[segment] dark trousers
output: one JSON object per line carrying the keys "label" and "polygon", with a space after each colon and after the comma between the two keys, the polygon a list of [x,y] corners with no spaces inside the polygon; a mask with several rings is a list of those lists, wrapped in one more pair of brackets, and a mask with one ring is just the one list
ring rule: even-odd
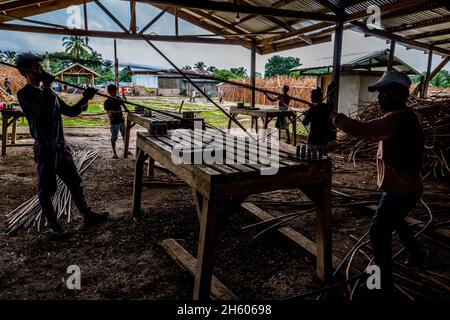
{"label": "dark trousers", "polygon": [[414,236],[412,231],[405,220],[405,218],[421,197],[422,190],[403,194],[395,194],[388,192],[383,192],[379,205],[372,219],[370,227],[370,237],[373,248],[375,264],[380,267],[381,273],[381,291],[386,294],[391,294],[393,289],[392,268],[392,249],[391,245],[392,239],[392,232],[395,230],[399,236],[401,241],[411,257],[420,257],[422,250]]}
{"label": "dark trousers", "polygon": [[34,149],[35,160],[37,164],[38,178],[38,196],[42,211],[43,216],[51,223],[56,222],[56,217],[51,199],[57,189],[56,175],[66,184],[71,194],[75,204],[79,211],[84,215],[89,214],[91,209],[87,203],[84,196],[83,189],[81,186],[82,179],[79,175],[71,154],[67,146],[55,151],[44,150],[39,144],[35,144]]}

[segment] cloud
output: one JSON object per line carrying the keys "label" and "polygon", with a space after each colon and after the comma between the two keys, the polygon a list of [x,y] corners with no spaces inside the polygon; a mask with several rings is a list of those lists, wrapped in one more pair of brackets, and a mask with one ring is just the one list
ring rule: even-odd
{"label": "cloud", "polygon": [[[250,50],[238,46],[159,42],[155,42],[156,46],[178,66],[191,65],[201,60],[207,65],[219,68],[244,67],[250,70]],[[39,52],[63,50],[62,45],[62,36],[57,36],[4,31],[0,31],[0,45],[4,51],[10,49],[21,52],[26,51]],[[144,42],[128,40],[118,40],[118,50],[120,63],[170,67],[169,63]],[[388,44],[383,40],[373,37],[366,37],[362,34],[348,30],[344,32],[343,53],[368,52],[388,48]],[[292,56],[300,58],[300,61],[311,61],[323,57],[330,57],[333,53],[333,42],[275,53],[282,56]],[[88,10],[89,24],[92,29],[101,30],[119,31],[121,29],[94,3],[88,3]],[[427,56],[417,50],[407,50],[398,44],[396,51],[398,57],[420,71],[426,70]],[[166,13],[147,31],[162,35],[173,35],[175,31],[175,20],[172,14]],[[101,2],[120,19],[125,26],[129,25],[129,3],[118,0],[110,0]],[[138,26],[142,28],[158,14],[161,10],[144,3],[137,3],[137,16]],[[90,38],[90,45],[107,59],[113,59],[113,39]],[[68,15],[64,9],[59,11],[38,15],[36,19],[54,23],[65,24]],[[179,24],[180,34],[205,34],[209,32],[180,19]],[[257,54],[256,67],[257,72],[264,72],[264,66],[273,54],[261,56]],[[441,59],[434,55],[433,66],[437,65]],[[445,68],[450,71],[450,64]]]}

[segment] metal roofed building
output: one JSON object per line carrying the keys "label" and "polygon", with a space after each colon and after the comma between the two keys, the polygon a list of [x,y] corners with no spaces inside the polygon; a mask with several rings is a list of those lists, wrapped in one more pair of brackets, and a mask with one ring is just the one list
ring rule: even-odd
{"label": "metal roofed building", "polygon": [[[387,49],[368,53],[361,53],[343,54],[342,57],[338,111],[348,114],[353,114],[358,111],[358,107],[376,100],[377,93],[372,93],[367,90],[368,86],[377,81],[383,72],[387,71],[389,62],[390,51]],[[291,69],[291,71],[299,71],[300,75],[309,76],[317,76],[317,83],[321,87],[325,95],[327,87],[332,80],[333,68],[332,64],[333,60],[331,56],[314,61],[306,62],[305,64]],[[397,57],[393,56],[392,69],[398,71],[403,72],[409,75],[416,75],[420,73]]]}

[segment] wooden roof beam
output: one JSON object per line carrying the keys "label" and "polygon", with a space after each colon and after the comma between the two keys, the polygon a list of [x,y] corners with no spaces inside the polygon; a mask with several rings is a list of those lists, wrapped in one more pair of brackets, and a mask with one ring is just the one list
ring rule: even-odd
{"label": "wooden roof beam", "polygon": [[420,3],[416,2],[415,5],[406,7],[407,8],[402,8],[385,13],[381,10],[381,17],[384,19],[390,19],[402,16],[404,16],[416,13],[425,11],[430,10],[444,6],[444,2],[440,0],[436,0],[438,1],[428,1],[424,3]]}
{"label": "wooden roof beam", "polygon": [[129,31],[114,15],[98,0],[94,0],[98,7],[112,19],[116,24],[117,25],[125,32],[129,32]]}
{"label": "wooden roof beam", "polygon": [[404,24],[399,26],[388,28],[384,31],[389,32],[397,32],[415,29],[419,29],[424,27],[436,25],[445,23],[450,22],[450,15],[441,17],[438,18],[430,19],[411,24]]}
{"label": "wooden roof beam", "polygon": [[[273,8],[278,9],[276,8],[281,8],[297,0],[281,0],[272,4],[270,7]],[[254,14],[250,14],[243,18],[238,22],[233,23],[232,25],[236,26],[237,25],[255,18],[259,16],[260,15]]]}
{"label": "wooden roof beam", "polygon": [[239,5],[227,2],[208,1],[196,0],[169,0],[165,1],[157,0],[140,0],[138,1],[154,4],[186,8],[211,10],[250,14],[256,14],[265,16],[269,16],[302,19],[322,21],[338,21],[339,19],[337,16],[328,14],[311,12],[287,10],[283,9],[277,9],[269,7],[245,5],[239,4]]}
{"label": "wooden roof beam", "polygon": [[378,36],[387,39],[395,40],[399,43],[405,44],[414,47],[430,50],[430,49],[445,55],[450,55],[450,50],[432,46],[428,44],[404,38],[404,37],[395,34],[384,32],[386,31],[375,29],[369,29],[366,24],[358,21],[353,21],[352,24],[357,27],[365,33],[371,35]]}
{"label": "wooden roof beam", "polygon": [[313,25],[294,30],[294,31],[282,34],[267,38],[265,38],[258,42],[258,44],[263,45],[269,44],[273,42],[279,41],[285,39],[295,36],[302,35],[304,36],[304,33],[306,33],[318,30],[324,28],[329,27],[335,25],[332,23],[326,22],[322,22]]}
{"label": "wooden roof beam", "polygon": [[163,16],[168,10],[168,8],[163,8],[160,13],[156,16],[145,26],[140,30],[139,34],[145,34],[143,33],[147,30]]}
{"label": "wooden roof beam", "polygon": [[446,44],[450,43],[450,38],[447,38],[449,39],[445,39],[436,41],[430,43],[430,45],[434,46],[443,45],[441,44]]}
{"label": "wooden roof beam", "polygon": [[[268,54],[281,51],[297,48],[306,46],[310,45],[308,43],[299,41],[294,42],[282,44],[278,45],[266,46],[261,49],[261,54]],[[331,41],[331,35],[321,37],[317,38],[312,38],[313,44],[317,44]]]}
{"label": "wooden roof beam", "polygon": [[[24,0],[22,1],[9,2],[5,4],[0,3],[0,12],[4,12],[10,15],[21,17],[27,17],[40,14],[57,10],[68,7],[70,5],[75,5],[82,4],[85,0],[64,0],[58,1],[54,0],[40,1],[26,1]],[[0,17],[0,23],[8,21],[15,20],[13,19],[4,17]],[[92,0],[86,0],[89,2]]]}
{"label": "wooden roof beam", "polygon": [[199,15],[204,18],[211,21],[216,24],[219,25],[225,29],[231,30],[232,31],[236,33],[242,33],[246,31],[241,29],[240,29],[234,26],[226,21],[221,19],[214,16],[210,13],[207,13],[200,10],[193,9],[189,9],[189,10],[197,15]]}
{"label": "wooden roof beam", "polygon": [[[400,9],[404,10],[409,7],[416,7],[422,4],[426,4],[430,1],[422,0],[421,0],[413,2],[410,0],[398,0],[398,1],[380,6],[380,11],[382,14],[382,16],[384,16],[390,12],[395,10]],[[352,14],[348,15],[345,16],[345,22],[348,22],[356,20],[367,17],[371,14],[366,12],[366,8],[365,10]]]}
{"label": "wooden roof beam", "polygon": [[235,39],[217,39],[192,36],[181,36],[155,35],[146,34],[142,35],[138,34],[132,34],[123,32],[107,31],[101,31],[80,29],[56,28],[12,24],[8,23],[9,24],[0,24],[0,30],[26,32],[58,35],[67,35],[82,36],[104,38],[110,38],[129,40],[147,40],[154,41],[175,42],[198,43],[220,44],[225,45],[247,45],[246,41]]}
{"label": "wooden roof beam", "polygon": [[428,32],[407,36],[405,38],[413,40],[418,39],[429,38],[437,36],[446,35],[450,34],[450,28],[448,28],[446,29]]}

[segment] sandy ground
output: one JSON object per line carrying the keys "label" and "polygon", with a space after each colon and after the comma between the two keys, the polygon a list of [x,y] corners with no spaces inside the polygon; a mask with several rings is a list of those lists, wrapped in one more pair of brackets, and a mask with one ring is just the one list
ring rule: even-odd
{"label": "sandy ground", "polygon": [[[158,243],[163,239],[174,238],[195,256],[198,236],[198,224],[190,188],[183,186],[151,187],[143,191],[144,220],[138,225],[131,218],[132,191],[134,168],[134,158],[112,160],[109,142],[109,130],[105,128],[66,128],[67,143],[77,148],[100,149],[101,155],[83,176],[87,198],[96,210],[108,210],[111,214],[110,222],[90,230],[82,226],[80,217],[74,207],[74,221],[64,226],[74,234],[69,240],[61,242],[49,239],[47,231],[23,230],[12,236],[6,236],[6,214],[35,194],[36,175],[31,148],[9,149],[7,157],[0,157],[0,185],[2,197],[0,204],[0,299],[191,299],[193,279],[168,256]],[[281,299],[319,288],[323,285],[315,276],[314,259],[302,250],[286,242],[273,231],[254,240],[250,240],[259,230],[240,230],[243,226],[256,222],[253,218],[236,210],[223,223],[216,259],[215,275],[241,299]],[[370,213],[356,208],[333,208],[333,253],[342,258],[355,243],[350,236],[360,237],[366,232],[370,219]],[[374,190],[375,170],[373,164],[360,163],[356,169],[351,164],[335,161],[333,184]],[[285,190],[249,197],[252,201],[274,215],[296,211],[306,199],[298,190]],[[450,256],[447,248],[422,238],[422,241],[434,254],[430,269],[449,278],[448,266]],[[69,265],[79,265],[82,273],[81,290],[69,290],[61,279],[68,277],[66,270]],[[295,219],[289,225],[314,240],[314,213]],[[432,207],[436,221],[445,221],[448,217],[448,203],[432,202]],[[414,216],[426,220],[424,209],[414,211]],[[432,183],[429,188],[444,188],[449,186]],[[135,132],[133,130],[131,145],[133,151]],[[120,154],[123,145],[119,140],[118,147]],[[362,255],[358,266],[365,262]],[[338,292],[335,299],[341,299]]]}

